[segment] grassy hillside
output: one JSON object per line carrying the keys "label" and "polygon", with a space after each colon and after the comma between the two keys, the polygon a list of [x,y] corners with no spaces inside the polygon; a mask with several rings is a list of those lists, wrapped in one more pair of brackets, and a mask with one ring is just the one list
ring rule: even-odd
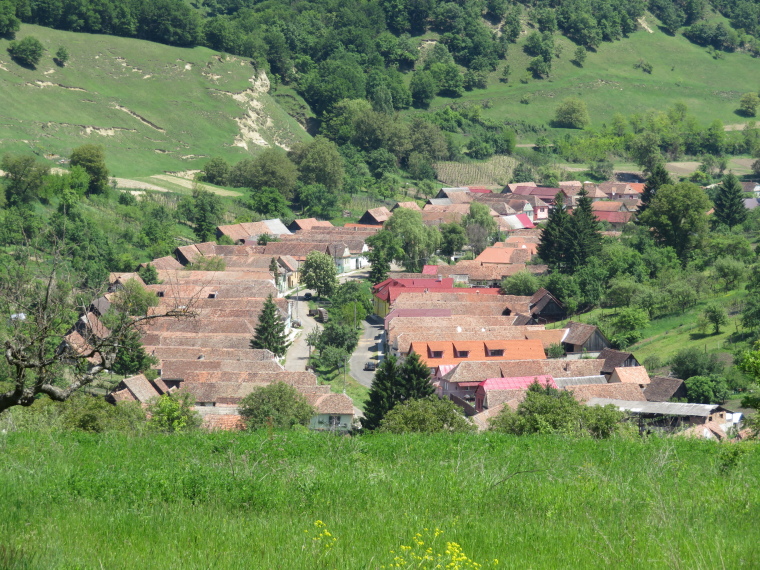
{"label": "grassy hillside", "polygon": [[[654,18],[647,15],[651,33],[641,28],[629,37],[613,43],[603,43],[596,52],[590,52],[582,69],[571,61],[576,45],[563,36],[555,33],[555,42],[563,46],[561,57],[554,60],[551,78],[542,80],[530,78],[525,85],[519,79],[530,74],[526,70],[531,58],[523,51],[526,35],[522,36],[516,45],[510,45],[507,60],[490,76],[488,89],[468,92],[458,101],[486,102],[490,107],[484,110],[483,116],[499,120],[507,119],[549,124],[558,103],[565,97],[578,96],[586,102],[594,127],[608,122],[616,112],[627,116],[653,109],[662,110],[677,102],[684,102],[704,125],[718,118],[726,124],[744,123],[747,119],[736,114],[741,94],[759,89],[760,61],[745,53],[725,53],[723,59],[713,59],[704,48],[691,43],[681,35],[670,36],[659,29]],[[641,58],[653,65],[651,75],[633,67]],[[511,75],[508,83],[499,82],[504,64],[510,65]],[[431,110],[450,104],[452,99],[435,98]],[[527,95],[531,103],[523,104],[519,101]]]}
{"label": "grassy hillside", "polygon": [[[103,144],[106,148],[109,169],[116,176],[146,176],[162,172],[200,168],[207,157],[220,155],[233,162],[262,148],[259,143],[286,146],[309,136],[267,93],[269,82],[265,75],[259,75],[247,60],[224,55],[205,48],[184,49],[133,39],[65,32],[31,25],[22,25],[17,40],[31,34],[41,40],[47,50],[36,69],[27,69],[12,61],[6,51],[8,40],[0,38],[0,151],[27,152],[31,150],[54,161],[69,154],[72,148],[85,143]],[[57,66],[51,58],[59,46],[66,46],[71,56],[65,67]]]}
{"label": "grassy hillside", "polygon": [[0,566],[24,568],[285,568],[289,570],[327,568],[376,569],[386,565],[418,536],[435,556],[446,549],[445,542],[457,542],[467,556],[487,567],[497,558],[501,568],[597,568],[602,564],[616,568],[751,568],[760,565],[758,517],[760,500],[760,449],[754,445],[742,448],[692,440],[569,440],[558,437],[511,437],[498,435],[333,437],[311,433],[237,434],[225,433],[173,436],[9,433],[0,437],[3,459],[0,466]]}

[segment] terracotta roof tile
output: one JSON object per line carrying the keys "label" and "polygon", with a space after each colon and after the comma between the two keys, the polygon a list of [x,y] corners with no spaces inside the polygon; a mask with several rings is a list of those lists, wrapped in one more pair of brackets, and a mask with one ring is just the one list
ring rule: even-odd
{"label": "terracotta roof tile", "polygon": [[614,384],[596,384],[568,386],[566,389],[572,392],[577,401],[587,401],[593,398],[603,398],[632,401],[641,401],[645,399],[644,394],[640,387],[634,384],[627,384],[618,383]]}
{"label": "terracotta roof tile", "polygon": [[650,383],[650,379],[646,368],[642,366],[637,366],[635,367],[619,367],[615,368],[610,378],[610,382],[618,382],[642,385]]}

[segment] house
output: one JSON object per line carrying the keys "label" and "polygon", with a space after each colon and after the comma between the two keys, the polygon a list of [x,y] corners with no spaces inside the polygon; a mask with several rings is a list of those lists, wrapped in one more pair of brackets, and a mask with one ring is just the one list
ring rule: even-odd
{"label": "house", "polygon": [[491,408],[485,409],[481,412],[477,413],[470,418],[480,432],[490,429],[490,421],[501,413],[505,407],[511,409],[512,411],[516,411],[520,403],[516,398],[495,406]]}
{"label": "house", "polygon": [[749,182],[741,182],[742,190],[746,193],[753,193],[755,198],[760,198],[760,182],[747,181]]}
{"label": "house", "polygon": [[451,309],[395,309],[386,315],[384,321],[384,328],[387,332],[392,321],[398,317],[408,317],[416,319],[426,317],[449,317],[452,313]]}
{"label": "house", "polygon": [[622,230],[623,227],[631,221],[633,215],[631,212],[609,211],[593,211],[594,215],[597,221],[609,223],[613,230]]}
{"label": "house", "polygon": [[358,224],[364,224],[368,225],[381,226],[391,217],[391,213],[385,206],[367,210],[359,220]]}
{"label": "house", "polygon": [[345,394],[335,393],[320,394],[318,393],[304,393],[305,396],[310,405],[314,406],[317,413],[311,418],[309,426],[311,430],[320,431],[329,431],[346,432],[352,429],[354,416],[354,408],[352,399]]}
{"label": "house", "polygon": [[630,401],[602,398],[591,398],[585,404],[589,406],[600,405],[600,406],[613,405],[619,410],[625,412],[639,419],[642,428],[645,420],[648,428],[672,431],[681,427],[700,426],[714,421],[722,425],[726,423],[726,409],[719,405],[709,404],[680,403],[639,401]]}
{"label": "house", "polygon": [[543,321],[544,323],[555,322],[566,318],[566,311],[563,304],[546,289],[540,288],[531,298],[529,307],[531,316],[538,322]]}
{"label": "house", "polygon": [[500,216],[497,220],[498,228],[502,231],[512,232],[513,230],[530,229],[536,228],[534,224],[527,214],[516,214],[512,215]]}
{"label": "house", "polygon": [[466,361],[515,360],[523,360],[527,359],[538,360],[546,358],[541,341],[536,339],[527,340],[504,340],[495,339],[482,341],[452,340],[424,341],[411,342],[410,353],[415,353],[419,355],[421,361],[427,364],[432,370],[441,365],[456,364]]}
{"label": "house", "polygon": [[135,401],[140,403],[145,406],[154,399],[159,397],[164,392],[159,392],[156,388],[142,373],[138,375],[126,378],[119,383],[109,396],[109,400],[115,403],[122,401]]}
{"label": "house", "polygon": [[139,268],[143,268],[149,265],[153,266],[158,270],[167,269],[182,269],[183,265],[172,256],[164,256],[166,257],[157,258],[150,262],[140,264]]}
{"label": "house", "polygon": [[305,231],[309,231],[315,228],[333,227],[333,224],[329,221],[321,221],[314,218],[309,218],[305,219],[295,219],[287,228],[292,232]]}
{"label": "house", "polygon": [[416,211],[423,211],[416,202],[412,201],[408,201],[406,202],[398,202],[391,208],[391,212],[395,211],[397,208],[401,208],[410,209]]}
{"label": "house", "polygon": [[601,372],[608,378],[613,372],[615,368],[622,367],[636,367],[641,365],[630,352],[619,351],[611,348],[604,348],[599,354],[597,358],[604,360],[604,365]]}
{"label": "house", "polygon": [[[596,385],[607,385],[607,379],[601,375],[597,376],[577,377],[559,378],[555,378],[555,382],[560,389],[569,389],[576,386],[584,386],[593,384]],[[618,384],[616,385],[620,386],[623,384]]]}
{"label": "house", "polygon": [[676,399],[685,400],[687,396],[685,384],[682,379],[659,376],[655,376],[650,379],[650,383],[644,387],[644,393],[646,401],[659,402],[668,402]]}
{"label": "house", "polygon": [[453,290],[453,279],[449,278],[432,281],[428,279],[388,279],[372,287],[373,295],[373,306],[374,314],[382,318],[388,315],[392,305],[401,293],[406,292],[449,291]]}
{"label": "house", "polygon": [[711,421],[700,425],[696,425],[676,434],[682,437],[722,441],[726,440],[728,437],[723,425],[715,421]]}
{"label": "house", "polygon": [[474,382],[479,383],[489,378],[532,377],[543,376],[551,376],[558,386],[561,378],[578,378],[599,376],[601,362],[595,359],[562,360],[556,359],[535,360],[509,360],[465,361],[455,365],[447,365],[438,367],[433,376],[434,383],[439,396],[446,397],[453,395],[460,397],[472,395],[472,391],[465,391],[466,384],[460,388],[460,382]]}
{"label": "house", "polygon": [[127,281],[133,280],[140,285],[144,287],[145,283],[139,274],[135,272],[126,272],[122,273],[109,273],[109,281],[108,292],[114,292],[123,288]]}
{"label": "house", "polygon": [[592,211],[597,212],[628,212],[633,211],[624,202],[620,201],[599,201],[591,203],[591,207]]}
{"label": "house", "polygon": [[491,408],[512,400],[516,400],[520,401],[524,398],[524,394],[530,385],[537,383],[544,387],[558,388],[552,376],[548,375],[504,378],[490,378],[480,383],[475,392],[475,408],[477,412],[481,412],[485,409]]}
{"label": "house", "polygon": [[278,236],[292,233],[279,219],[271,219],[258,222],[251,222],[220,226],[217,227],[216,232],[217,239],[225,236],[237,243],[247,240],[255,240],[262,235]]}
{"label": "house", "polygon": [[520,195],[522,194],[535,197],[540,199],[548,205],[553,206],[555,202],[557,193],[562,193],[564,194],[562,188],[542,187],[518,186],[513,194]]}
{"label": "house", "polygon": [[637,385],[633,384],[624,384],[620,383],[616,384],[595,384],[575,385],[567,386],[566,389],[572,392],[574,398],[580,402],[585,402],[595,398],[601,398],[630,401],[640,401],[645,399],[643,390]]}
{"label": "house", "polygon": [[585,324],[573,321],[570,321],[567,325],[568,332],[562,343],[567,353],[598,353],[605,348],[609,348],[610,342],[595,325]]}
{"label": "house", "polygon": [[531,260],[532,256],[529,250],[516,248],[496,247],[486,247],[474,260],[482,265],[489,264],[498,264],[525,263]]}
{"label": "house", "polygon": [[643,387],[651,382],[646,368],[642,366],[635,366],[633,367],[618,367],[614,369],[609,379],[609,383],[625,383],[638,385],[643,388]]}
{"label": "house", "polygon": [[520,182],[516,183],[511,183],[506,185],[502,192],[503,193],[516,193],[517,187],[535,187],[537,186],[535,182]]}

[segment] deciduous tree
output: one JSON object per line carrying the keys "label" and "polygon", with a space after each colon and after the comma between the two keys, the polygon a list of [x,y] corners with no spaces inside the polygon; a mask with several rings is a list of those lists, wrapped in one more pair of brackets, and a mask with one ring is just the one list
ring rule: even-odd
{"label": "deciduous tree", "polygon": [[338,285],[337,280],[337,269],[331,256],[317,251],[311,251],[307,256],[301,268],[301,282],[307,287],[314,290],[319,298],[330,296]]}
{"label": "deciduous tree", "polygon": [[639,217],[640,223],[652,229],[656,239],[661,244],[673,247],[680,259],[685,264],[691,251],[702,244],[708,228],[708,222],[706,214],[711,205],[710,200],[702,189],[691,183],[679,183],[660,187],[648,207]]}
{"label": "deciduous tree", "polygon": [[7,49],[12,58],[23,65],[34,68],[40,60],[45,49],[42,43],[36,38],[32,36],[28,36],[18,41],[11,41]]}
{"label": "deciduous tree", "polygon": [[90,177],[88,194],[97,194],[105,192],[108,186],[108,178],[109,174],[105,160],[105,150],[101,145],[86,144],[78,147],[73,150],[70,156],[70,166],[82,166]]}
{"label": "deciduous tree", "polygon": [[473,432],[477,428],[464,415],[461,407],[447,399],[441,399],[436,396],[431,396],[426,398],[411,400],[399,403],[384,416],[378,431],[397,434],[410,433],[432,433],[445,432],[449,433],[466,432]]}
{"label": "deciduous tree", "polygon": [[26,204],[38,198],[44,183],[45,176],[49,173],[49,167],[36,161],[32,155],[20,155],[4,154],[0,166],[5,173],[5,194],[7,202],[11,205]]}
{"label": "deciduous tree", "polygon": [[590,124],[590,120],[585,102],[577,98],[570,97],[562,101],[555,111],[555,115],[554,122],[557,127],[564,128],[569,128],[582,129]]}
{"label": "deciduous tree", "polygon": [[277,429],[290,429],[297,425],[306,426],[317,411],[309,404],[304,395],[295,388],[283,382],[276,382],[269,385],[256,388],[249,394],[242,399],[239,406],[240,414],[244,421],[247,428],[251,430],[259,429],[271,426]]}

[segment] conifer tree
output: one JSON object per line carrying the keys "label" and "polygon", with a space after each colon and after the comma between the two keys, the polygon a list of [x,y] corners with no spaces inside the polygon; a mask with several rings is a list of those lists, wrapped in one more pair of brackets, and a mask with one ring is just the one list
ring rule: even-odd
{"label": "conifer tree", "polygon": [[600,251],[602,240],[599,224],[591,207],[592,201],[585,189],[579,191],[577,204],[569,220],[567,232],[565,234],[566,238],[568,270],[572,273],[584,266],[591,257]]}
{"label": "conifer tree", "polygon": [[277,307],[274,302],[271,293],[264,304],[263,310],[259,316],[259,321],[255,330],[255,335],[250,344],[251,348],[256,349],[268,349],[279,357],[284,355],[289,345],[285,331],[285,324],[279,315]]}
{"label": "conifer tree", "polygon": [[362,423],[364,428],[372,430],[377,429],[385,415],[401,400],[399,376],[399,369],[395,356],[389,354],[378,367],[369,392],[369,397],[365,404],[365,417]]}
{"label": "conifer tree", "polygon": [[279,288],[280,284],[280,277],[278,269],[278,265],[276,259],[272,256],[269,267],[269,270],[273,275],[275,281],[275,285]]}
{"label": "conifer tree", "polygon": [[742,188],[737,178],[733,173],[729,173],[718,188],[714,201],[714,221],[716,225],[723,224],[731,228],[744,222],[747,217],[747,211],[744,205],[742,193]]}
{"label": "conifer tree", "polygon": [[435,394],[435,389],[430,380],[430,369],[427,364],[422,361],[417,353],[411,353],[405,360],[400,368],[399,373],[401,386],[399,387],[403,401],[425,398]]}
{"label": "conifer tree", "polygon": [[563,194],[560,191],[555,198],[555,204],[548,217],[547,224],[542,230],[540,242],[537,249],[539,257],[553,269],[565,272],[566,260],[567,239],[566,235],[569,223],[569,215],[565,207]]}
{"label": "conifer tree", "polygon": [[657,190],[662,186],[668,184],[674,184],[663,164],[659,163],[654,166],[652,172],[647,180],[641,197],[641,201],[637,213],[639,214],[643,212],[649,205]]}

